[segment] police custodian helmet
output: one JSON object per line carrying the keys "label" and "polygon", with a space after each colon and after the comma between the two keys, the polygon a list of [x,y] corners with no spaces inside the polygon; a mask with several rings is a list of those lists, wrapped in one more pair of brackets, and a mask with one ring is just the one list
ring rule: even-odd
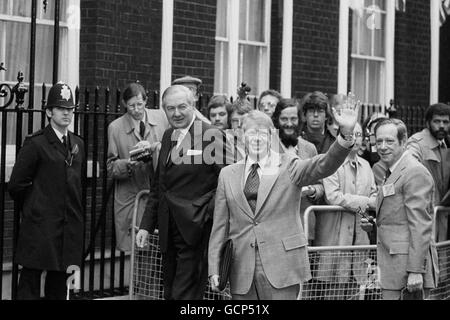
{"label": "police custodian helmet", "polygon": [[75,106],[72,92],[69,86],[63,82],[59,82],[53,86],[49,92],[47,100],[46,108],[60,107],[63,108],[71,109],[75,108]]}

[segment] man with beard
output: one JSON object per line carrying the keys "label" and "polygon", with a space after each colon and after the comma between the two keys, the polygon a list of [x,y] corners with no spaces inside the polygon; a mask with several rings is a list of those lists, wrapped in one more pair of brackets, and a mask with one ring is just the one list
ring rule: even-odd
{"label": "man with beard", "polygon": [[[288,153],[296,155],[301,159],[304,160],[311,158],[317,155],[316,146],[300,137],[300,129],[299,125],[301,116],[298,102],[294,99],[282,99],[277,105],[273,114],[272,118],[275,128],[278,129],[280,141],[281,141],[281,149]],[[321,199],[324,193],[324,189],[320,181],[318,184],[307,186],[302,188],[302,198],[300,212],[301,210],[302,223],[304,217],[303,215],[307,207],[317,203],[318,200]],[[313,214],[309,222],[308,230],[310,230],[308,237],[308,241],[311,243],[314,239],[315,221]]]}
{"label": "man with beard", "polygon": [[[450,128],[450,106],[442,103],[438,103],[430,106],[425,113],[426,127],[425,129],[411,137],[408,142],[407,147],[410,151],[428,170],[431,174],[434,180],[436,190],[434,196],[434,206],[438,205],[449,189],[450,175],[450,153],[448,148],[450,147],[450,138],[449,134]],[[449,239],[448,230],[448,215],[441,214],[436,217],[437,221],[436,238],[438,242],[444,241]]]}

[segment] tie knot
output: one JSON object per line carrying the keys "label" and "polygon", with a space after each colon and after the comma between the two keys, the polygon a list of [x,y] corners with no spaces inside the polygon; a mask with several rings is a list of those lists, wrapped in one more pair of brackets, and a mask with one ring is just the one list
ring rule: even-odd
{"label": "tie knot", "polygon": [[447,146],[446,145],[445,141],[443,140],[441,141],[440,142],[440,148],[445,149],[446,149]]}
{"label": "tie knot", "polygon": [[390,169],[387,169],[386,172],[386,179],[390,177],[389,176],[391,175],[391,173]]}
{"label": "tie knot", "polygon": [[257,163],[255,163],[251,165],[251,169],[252,171],[256,171],[259,167],[259,164]]}

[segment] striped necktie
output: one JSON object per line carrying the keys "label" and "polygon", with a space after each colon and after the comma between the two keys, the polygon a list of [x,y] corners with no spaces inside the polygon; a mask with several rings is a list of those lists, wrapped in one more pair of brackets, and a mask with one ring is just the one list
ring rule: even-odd
{"label": "striped necktie", "polygon": [[250,173],[247,179],[244,189],[244,194],[251,208],[253,213],[255,213],[257,200],[257,196],[260,183],[260,179],[257,171],[259,167],[259,163],[256,163],[252,164]]}

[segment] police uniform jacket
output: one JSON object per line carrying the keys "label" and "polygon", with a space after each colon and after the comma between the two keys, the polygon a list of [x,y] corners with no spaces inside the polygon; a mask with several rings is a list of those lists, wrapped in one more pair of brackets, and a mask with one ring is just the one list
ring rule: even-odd
{"label": "police uniform jacket", "polygon": [[22,210],[21,221],[17,247],[15,254],[15,262],[25,267],[42,270],[65,271],[70,265],[80,265],[82,260],[83,226],[82,191],[82,181],[85,152],[83,140],[79,137],[72,133],[68,132],[69,146],[67,151],[50,125],[44,129],[27,137],[18,155],[11,177],[8,188],[11,195],[19,204]]}

